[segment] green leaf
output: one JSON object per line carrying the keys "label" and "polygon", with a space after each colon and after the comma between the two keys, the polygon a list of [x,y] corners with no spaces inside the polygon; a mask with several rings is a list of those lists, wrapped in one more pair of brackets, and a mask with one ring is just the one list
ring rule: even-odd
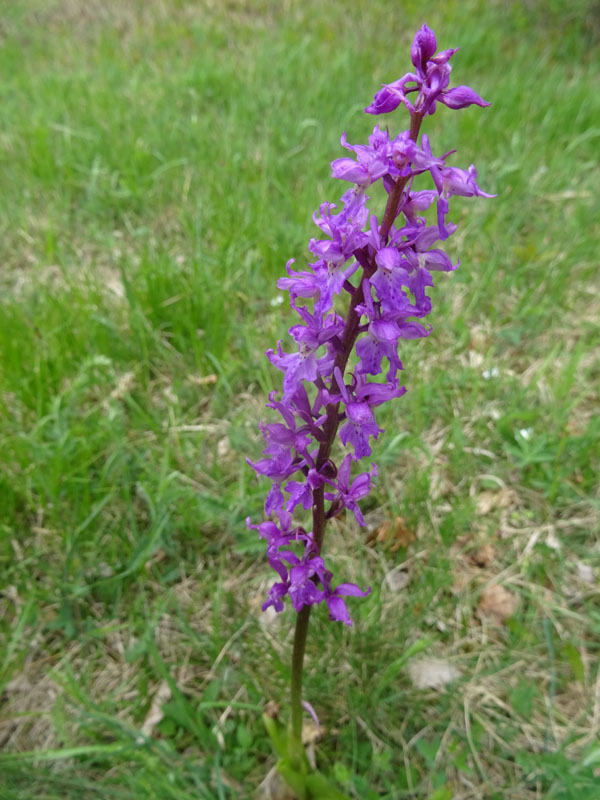
{"label": "green leaf", "polygon": [[287,734],[283,725],[273,718],[266,714],[262,714],[263,723],[271,741],[276,751],[282,758],[286,758],[288,755]]}
{"label": "green leaf", "polygon": [[570,642],[566,642],[561,648],[563,657],[570,666],[575,678],[582,683],[584,682],[584,665],[579,650]]}
{"label": "green leaf", "polygon": [[339,790],[329,782],[327,778],[320,773],[316,772],[309,775],[306,779],[306,784],[308,791],[308,797],[312,800],[351,800],[349,796]]}
{"label": "green leaf", "polygon": [[122,578],[138,571],[151,557],[161,546],[163,532],[170,520],[170,515],[167,511],[158,522],[154,523],[149,534],[143,537],[140,541],[125,570],[116,577]]}
{"label": "green leaf", "polygon": [[451,800],[454,796],[454,792],[449,786],[445,786],[438,789],[431,795],[426,800]]}
{"label": "green leaf", "polygon": [[384,672],[382,678],[379,682],[378,689],[380,691],[389,685],[394,679],[405,665],[411,658],[429,647],[431,643],[430,639],[421,638],[407,649],[405,653],[389,665]]}
{"label": "green leaf", "polygon": [[428,768],[432,768],[435,762],[435,760],[441,741],[441,737],[436,737],[432,742],[423,739],[417,740],[416,747],[417,750],[423,758]]}
{"label": "green leaf", "polygon": [[340,783],[344,783],[350,779],[350,773],[346,766],[342,762],[336,761],[333,765],[333,773],[336,781]]}
{"label": "green leaf", "polygon": [[310,800],[310,796],[307,791],[307,777],[305,772],[296,770],[288,757],[284,757],[279,760],[276,766],[277,771],[280,773],[288,785],[298,796],[302,800]]}
{"label": "green leaf", "polygon": [[90,756],[94,757],[106,754],[121,754],[135,750],[141,747],[136,743],[118,743],[112,743],[75,746],[62,749],[25,751],[13,753],[0,754],[0,762],[21,761],[25,761],[30,759],[38,761],[45,761],[64,760],[86,756]]}
{"label": "green leaf", "polygon": [[591,766],[595,767],[600,764],[600,746],[588,752],[582,762],[582,766],[585,767]]}
{"label": "green leaf", "polygon": [[523,680],[521,680],[516,688],[510,692],[509,697],[510,702],[515,712],[526,718],[531,715],[534,700],[537,694],[537,690],[535,686]]}
{"label": "green leaf", "polygon": [[241,722],[237,727],[236,732],[236,736],[238,743],[242,749],[247,750],[250,748],[253,742],[253,738],[247,727]]}
{"label": "green leaf", "polygon": [[148,651],[159,673],[169,686],[172,696],[172,700],[164,706],[165,715],[171,717],[196,738],[199,743],[214,742],[214,736],[208,729],[201,717],[180,689],[171,675],[167,666],[163,660],[154,641],[150,640],[148,644]]}

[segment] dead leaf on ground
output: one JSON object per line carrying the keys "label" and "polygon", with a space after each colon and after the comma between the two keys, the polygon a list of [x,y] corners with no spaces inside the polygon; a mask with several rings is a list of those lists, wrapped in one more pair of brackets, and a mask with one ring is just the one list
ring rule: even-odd
{"label": "dead leaf on ground", "polygon": [[257,790],[257,800],[297,800],[297,795],[292,792],[285,782],[281,775],[274,766],[260,784]]}
{"label": "dead leaf on ground", "polygon": [[484,568],[488,566],[493,562],[495,555],[494,547],[488,542],[483,545],[471,554],[470,559],[471,563],[480,568]]}
{"label": "dead leaf on ground", "polygon": [[305,745],[311,744],[323,737],[324,729],[318,726],[313,720],[303,722],[302,730],[302,743]]}
{"label": "dead leaf on ground", "polygon": [[152,700],[151,706],[141,727],[141,731],[146,737],[150,737],[156,727],[161,721],[164,715],[163,708],[164,704],[171,698],[171,690],[167,681],[162,681]]}
{"label": "dead leaf on ground", "polygon": [[128,371],[119,376],[116,387],[111,391],[110,396],[111,399],[122,400],[130,393],[135,381],[135,373],[132,371]]}
{"label": "dead leaf on ground", "polygon": [[192,375],[188,376],[189,382],[199,386],[214,384],[216,383],[218,379],[216,374],[209,374],[204,376],[196,375]]}
{"label": "dead leaf on ground", "polygon": [[560,551],[562,545],[555,531],[551,530],[548,534],[545,541],[547,547],[555,551]]}
{"label": "dead leaf on ground", "polygon": [[410,677],[414,686],[419,689],[423,689],[432,688],[437,689],[442,688],[456,679],[461,675],[460,670],[454,665],[445,659],[431,658],[426,658],[412,662],[409,667],[409,671]]}
{"label": "dead leaf on ground", "polygon": [[264,714],[274,719],[279,719],[280,706],[277,702],[273,700],[269,700],[266,704],[264,710]]}
{"label": "dead leaf on ground", "polygon": [[513,615],[517,608],[518,604],[518,597],[513,593],[509,591],[499,584],[495,584],[486,588],[483,592],[480,599],[478,609],[478,613],[480,617],[494,618],[497,622],[503,622]]}
{"label": "dead leaf on ground", "polygon": [[261,627],[267,630],[276,630],[282,625],[283,615],[277,612],[271,605],[263,611],[262,606],[265,601],[267,592],[268,581],[265,581],[259,592],[249,596],[248,601],[249,610],[256,616]]}
{"label": "dead leaf on ground", "polygon": [[312,768],[316,770],[316,744],[322,737],[325,731],[325,730],[315,723],[314,721],[310,720],[311,721],[304,722],[302,728],[302,743],[305,747],[306,755]]}
{"label": "dead leaf on ground", "polygon": [[587,583],[594,584],[594,571],[591,565],[580,561],[578,561],[576,567],[577,565],[577,573],[579,578],[583,581]]}
{"label": "dead leaf on ground", "polygon": [[485,515],[496,509],[509,507],[514,502],[514,492],[510,489],[505,487],[497,491],[489,490],[484,490],[477,496],[476,507],[478,514]]}
{"label": "dead leaf on ground", "polygon": [[391,569],[385,576],[385,582],[390,590],[396,592],[400,591],[406,587],[410,581],[410,575],[408,571],[401,566]]}
{"label": "dead leaf on ground", "polygon": [[223,459],[227,457],[231,451],[231,444],[228,437],[224,437],[220,439],[217,445],[217,454],[219,459]]}
{"label": "dead leaf on ground", "polygon": [[416,539],[415,535],[406,525],[402,517],[397,517],[393,520],[387,520],[370,532],[366,540],[367,545],[374,546],[378,543],[385,542],[392,542],[391,552],[394,552],[401,548],[405,548]]}

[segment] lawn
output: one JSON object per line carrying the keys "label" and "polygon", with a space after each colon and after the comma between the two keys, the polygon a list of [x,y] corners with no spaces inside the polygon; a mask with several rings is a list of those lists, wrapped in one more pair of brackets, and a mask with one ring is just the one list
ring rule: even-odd
{"label": "lawn", "polygon": [[[598,200],[600,6],[591,0],[450,0],[425,4],[379,0],[330,3],[262,0],[103,2],[99,0],[3,0],[0,27],[0,252],[0,800],[190,800],[252,797],[275,761],[260,717],[265,708],[286,710],[293,611],[274,616],[259,611],[272,578],[262,544],[244,519],[260,520],[266,487],[244,460],[259,457],[264,402],[282,378],[263,355],[295,320],[275,284],[290,256],[303,264],[316,206],[341,194],[328,164],[344,154],[338,138],[365,142],[375,120],[362,112],[377,88],[408,70],[412,35],[426,20],[443,48],[458,46],[453,76],[492,102],[491,108],[439,112],[425,124],[436,153],[458,148],[453,164],[478,166],[480,185],[498,198],[457,200],[453,215],[461,230],[449,248],[461,269],[436,280],[432,335],[401,350],[407,393],[377,418],[385,431],[373,449],[380,476],[365,508],[366,530],[347,517],[331,525],[325,548],[338,574],[374,589],[369,597],[352,603],[353,629],[328,621],[322,608],[312,615],[304,692],[319,714],[323,735],[309,744],[321,769],[356,800],[597,800],[600,795],[600,495]],[[437,687],[423,684],[424,661],[442,676]],[[388,119],[394,131],[408,125],[401,111]]]}

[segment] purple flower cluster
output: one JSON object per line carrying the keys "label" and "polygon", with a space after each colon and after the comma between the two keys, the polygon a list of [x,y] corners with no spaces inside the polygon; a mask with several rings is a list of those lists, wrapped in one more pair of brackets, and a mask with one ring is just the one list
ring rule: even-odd
{"label": "purple flower cluster", "polygon": [[[278,287],[287,292],[300,321],[288,330],[294,342],[289,350],[279,340],[276,350],[267,350],[268,360],[284,374],[281,398],[273,391],[267,406],[279,414],[280,421],[260,425],[266,444],[262,459],[250,465],[272,482],[264,507],[270,519],[258,525],[247,524],[266,540],[269,563],[279,576],[263,606],[282,611],[286,594],[296,610],[326,601],[330,618],[352,624],[343,597],[369,594],[352,583],[332,584],[332,574],[324,565],[321,549],[326,521],[347,509],[364,525],[358,502],[369,493],[377,467],[350,477],[353,463],[371,455],[371,441],[383,432],[375,420],[375,408],[406,393],[398,378],[402,365],[398,355],[398,341],[429,336],[431,329],[424,321],[432,309],[426,289],[434,286],[432,272],[450,272],[458,267],[437,244],[453,234],[457,226],[447,220],[450,196],[493,196],[480,191],[474,165],[465,170],[445,165],[450,153],[435,157],[425,134],[417,141],[422,119],[435,111],[437,101],[455,110],[472,104],[489,105],[467,86],[448,89],[451,68],[448,62],[456,50],[437,51],[435,35],[424,25],[414,40],[410,55],[416,71],[380,89],[366,113],[385,114],[403,104],[410,110],[411,126],[393,138],[377,125],[366,144],[350,145],[343,134],[341,143],[352,155],[332,162],[332,177],[354,184],[342,196],[339,205],[323,203],[313,217],[321,238],[311,238],[308,248],[313,258],[305,271],[292,270],[293,258],[287,263],[287,276],[278,280]],[[367,207],[369,187],[380,180],[389,198],[381,222]],[[313,515],[313,529],[309,532],[291,522],[297,506]],[[337,468],[330,456],[336,434],[348,451]],[[433,188],[416,190],[415,177],[430,174]],[[343,292],[350,296],[345,317],[335,309]],[[423,214],[436,203],[436,224],[429,224]],[[418,92],[413,104],[406,96]]]}

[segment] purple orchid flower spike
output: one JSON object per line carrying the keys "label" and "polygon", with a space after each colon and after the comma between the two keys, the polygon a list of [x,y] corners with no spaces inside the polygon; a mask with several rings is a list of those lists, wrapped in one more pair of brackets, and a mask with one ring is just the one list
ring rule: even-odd
{"label": "purple orchid flower spike", "polygon": [[[350,473],[354,462],[371,455],[371,442],[384,432],[375,420],[375,407],[405,393],[396,376],[404,368],[397,352],[401,341],[430,336],[431,327],[422,322],[432,311],[433,272],[451,272],[458,266],[436,243],[448,239],[457,227],[446,220],[451,197],[493,197],[479,187],[474,165],[465,170],[445,163],[452,153],[434,154],[426,133],[418,141],[422,120],[435,112],[437,101],[451,109],[489,105],[472,89],[463,85],[450,87],[451,61],[457,48],[438,51],[436,35],[426,24],[415,35],[410,54],[414,71],[382,87],[366,111],[373,114],[389,113],[403,104],[411,114],[411,127],[393,136],[376,125],[366,144],[349,144],[344,132],[340,142],[349,154],[332,162],[332,176],[354,186],[343,193],[340,203],[323,202],[313,218],[321,236],[309,241],[309,251],[317,258],[304,269],[292,269],[293,259],[287,261],[287,277],[279,279],[277,287],[290,293],[291,305],[301,320],[289,329],[296,348],[285,351],[281,341],[266,354],[273,365],[283,372],[283,391],[280,401],[271,396],[269,406],[278,412],[282,421],[260,425],[266,444],[262,459],[250,465],[272,482],[265,504],[265,513],[281,515],[313,511],[313,554],[292,565],[293,579],[282,574],[281,557],[271,553],[281,578],[269,603],[279,609],[287,591],[296,607],[318,603],[327,598],[333,618],[346,620],[339,595],[328,593],[325,567],[313,567],[322,545],[325,520],[347,507],[361,523],[363,519],[358,502],[370,492],[377,467],[352,481]],[[381,181],[389,197],[383,219],[368,213],[366,189]],[[335,439],[350,449],[337,469],[330,457]],[[345,291],[351,296],[346,318],[333,309]],[[428,225],[424,213],[436,202],[437,225]],[[350,383],[343,376],[352,353],[357,361]],[[424,176],[430,176],[430,187],[414,188]],[[309,574],[312,588],[298,578]],[[305,385],[314,387],[309,401]],[[386,382],[372,380],[383,373]]]}
{"label": "purple orchid flower spike", "polygon": [[[324,561],[323,544],[327,521],[348,510],[360,526],[365,522],[360,504],[371,492],[379,473],[376,464],[363,471],[355,469],[358,461],[371,455],[373,442],[384,432],[375,419],[379,407],[407,393],[398,376],[404,368],[398,351],[413,339],[429,337],[433,329],[426,319],[432,311],[433,273],[453,272],[460,264],[439,246],[457,231],[457,225],[447,220],[452,196],[493,198],[478,186],[475,166],[464,169],[447,164],[454,151],[436,155],[426,134],[420,135],[424,120],[435,113],[439,103],[452,110],[489,105],[470,86],[450,86],[451,61],[457,48],[438,51],[435,33],[424,24],[415,36],[410,53],[413,70],[380,88],[365,111],[370,114],[387,114],[403,106],[411,115],[408,127],[394,135],[376,125],[366,144],[349,144],[344,133],[340,141],[347,153],[330,163],[333,177],[351,186],[344,190],[339,203],[323,202],[312,217],[319,233],[307,244],[312,261],[304,267],[292,269],[292,258],[277,286],[290,294],[291,308],[299,318],[290,328],[291,347],[280,342],[266,353],[271,363],[284,374],[282,395],[271,393],[267,407],[278,414],[278,420],[259,425],[265,441],[263,457],[250,465],[271,483],[265,502],[265,513],[273,518],[258,524],[246,523],[266,541],[268,562],[277,576],[262,607],[283,611],[287,601],[297,613],[292,672],[292,737],[300,748],[302,723],[302,662],[311,607],[326,604],[329,619],[352,625],[347,599],[366,597],[371,591],[345,581],[333,588],[333,574]],[[381,185],[387,203],[380,219],[369,211],[367,193]],[[437,214],[436,225],[428,218],[435,203]],[[294,526],[292,518],[299,515],[303,524]]]}

